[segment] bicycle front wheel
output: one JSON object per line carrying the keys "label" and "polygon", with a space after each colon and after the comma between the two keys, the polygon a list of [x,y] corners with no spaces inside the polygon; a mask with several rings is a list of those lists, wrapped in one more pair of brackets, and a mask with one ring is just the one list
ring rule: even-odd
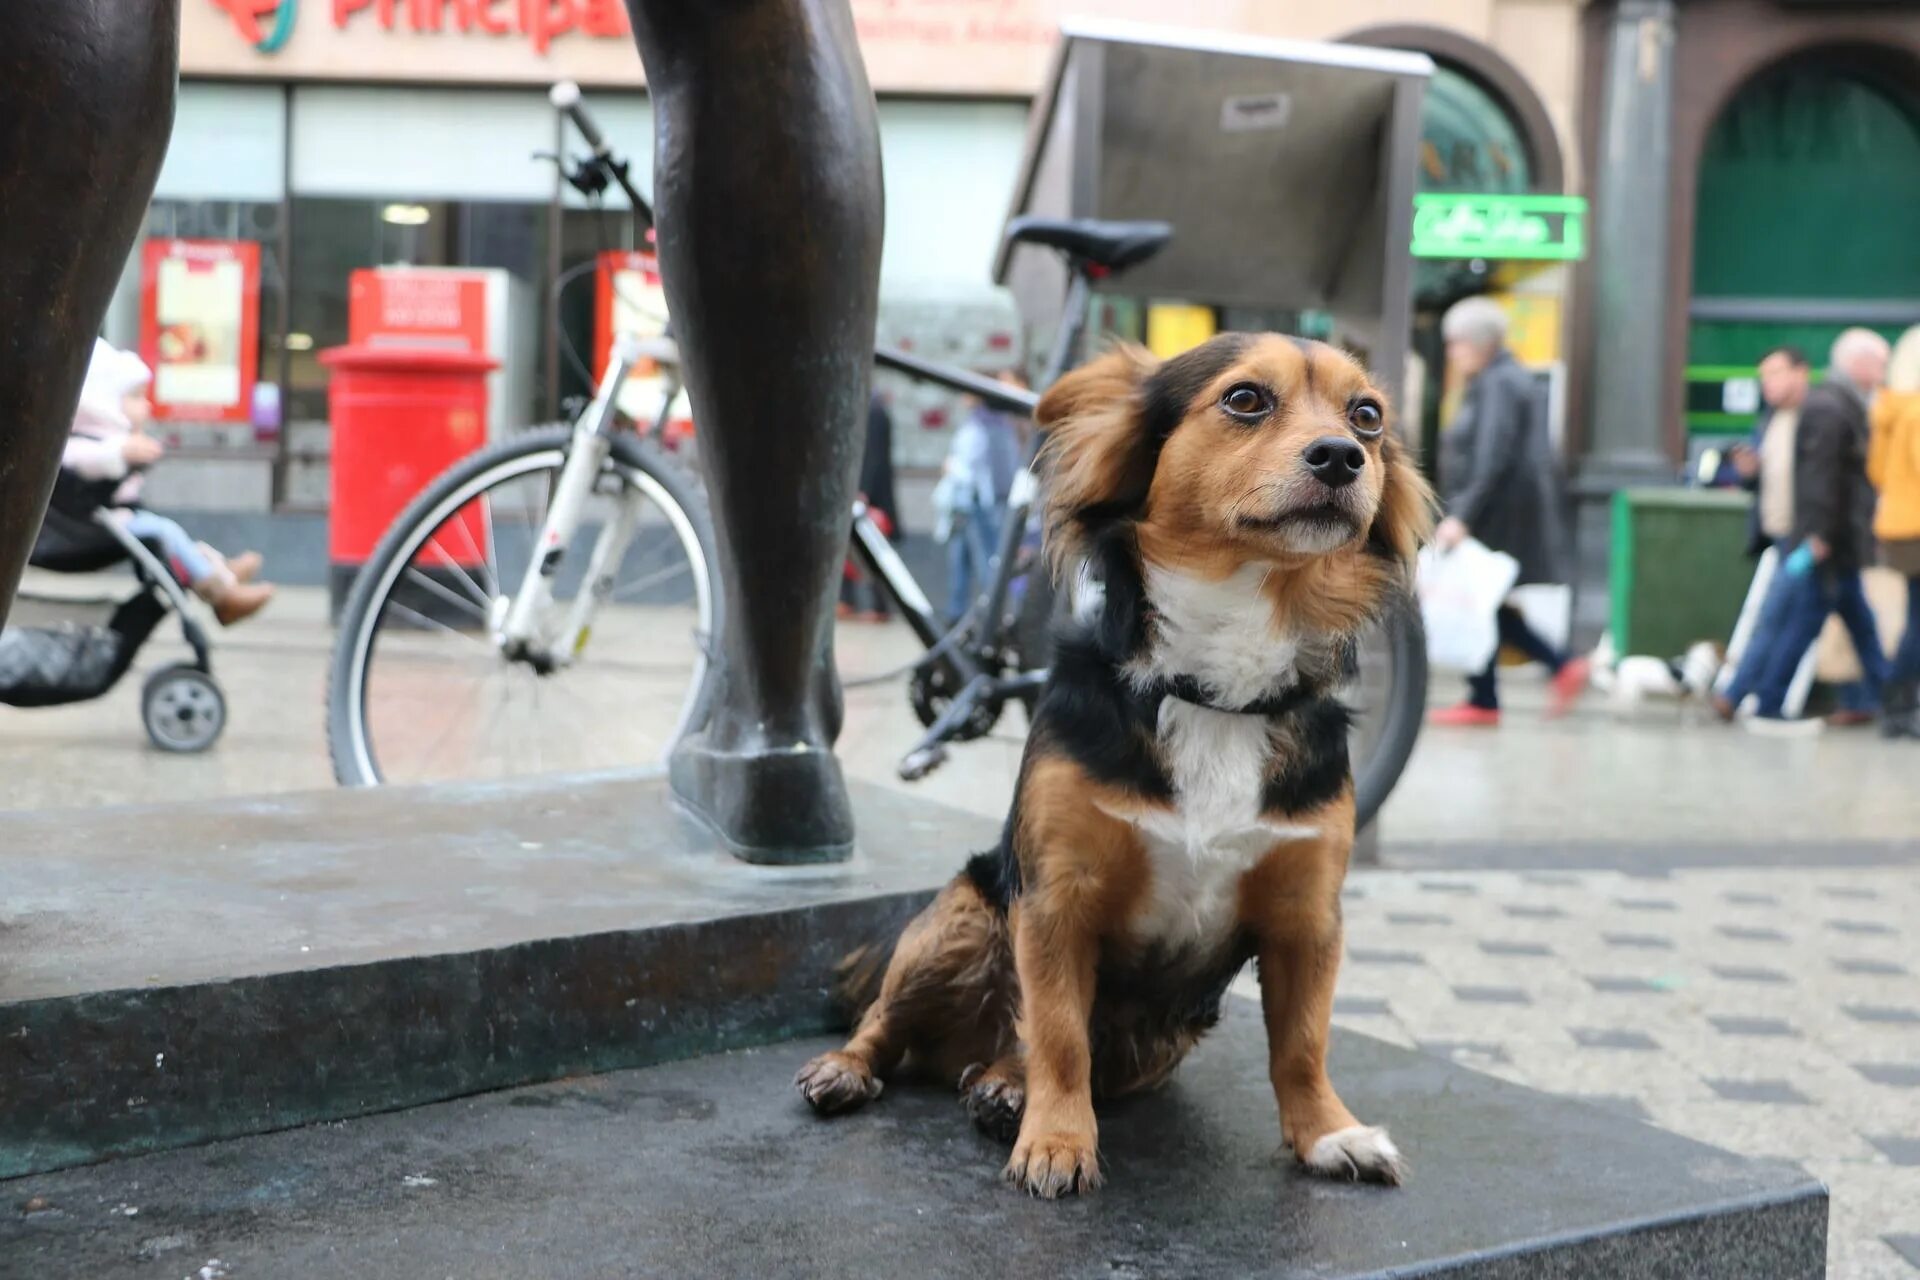
{"label": "bicycle front wheel", "polygon": [[[703,713],[721,609],[712,579],[713,539],[703,494],[689,476],[649,442],[618,435],[552,580],[549,628],[569,619],[584,623],[569,650],[542,661],[508,657],[495,637],[514,593],[520,590],[571,440],[568,427],[540,428],[478,453],[445,472],[402,513],[357,577],[339,624],[328,692],[329,743],[335,777],[344,785],[491,779],[658,764]],[[621,549],[595,597],[586,572],[605,530],[618,526],[631,531],[605,543]]]}

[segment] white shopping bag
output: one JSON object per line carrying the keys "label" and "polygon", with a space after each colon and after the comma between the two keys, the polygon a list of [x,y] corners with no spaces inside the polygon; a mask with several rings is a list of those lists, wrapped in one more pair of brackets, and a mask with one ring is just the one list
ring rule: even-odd
{"label": "white shopping bag", "polygon": [[1572,588],[1567,584],[1535,583],[1514,587],[1507,598],[1507,603],[1518,611],[1529,628],[1556,650],[1567,651],[1571,631]]}
{"label": "white shopping bag", "polygon": [[1417,588],[1427,640],[1429,662],[1432,666],[1465,672],[1484,670],[1498,648],[1497,610],[1512,590],[1520,568],[1514,557],[1493,550],[1470,538],[1448,552],[1429,545],[1421,550],[1418,561]]}

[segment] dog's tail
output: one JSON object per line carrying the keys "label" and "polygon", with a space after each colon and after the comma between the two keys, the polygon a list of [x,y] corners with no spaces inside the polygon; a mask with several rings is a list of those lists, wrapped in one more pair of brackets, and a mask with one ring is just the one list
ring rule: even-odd
{"label": "dog's tail", "polygon": [[895,936],[861,945],[844,957],[836,967],[831,992],[834,1011],[849,1027],[855,1025],[878,997],[897,942],[897,930]]}

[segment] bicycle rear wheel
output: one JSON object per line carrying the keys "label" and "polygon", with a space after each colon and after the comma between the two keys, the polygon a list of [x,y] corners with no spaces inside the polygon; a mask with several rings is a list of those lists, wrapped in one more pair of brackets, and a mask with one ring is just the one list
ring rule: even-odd
{"label": "bicycle rear wheel", "polygon": [[1343,687],[1342,696],[1355,715],[1349,747],[1356,789],[1356,825],[1363,828],[1374,819],[1404,771],[1424,722],[1428,671],[1424,632],[1418,610],[1408,604],[1395,609],[1361,639],[1354,677]]}
{"label": "bicycle rear wheel", "polygon": [[540,428],[474,455],[445,472],[403,512],[358,575],[339,624],[328,692],[329,745],[336,779],[345,786],[497,778],[658,764],[705,710],[711,650],[720,628],[710,522],[699,486],[657,448],[632,436],[618,435],[553,582],[552,618],[564,617],[584,590],[595,542],[623,510],[634,529],[574,651],[549,664],[507,659],[493,637],[513,593],[519,589],[572,437],[569,427]]}

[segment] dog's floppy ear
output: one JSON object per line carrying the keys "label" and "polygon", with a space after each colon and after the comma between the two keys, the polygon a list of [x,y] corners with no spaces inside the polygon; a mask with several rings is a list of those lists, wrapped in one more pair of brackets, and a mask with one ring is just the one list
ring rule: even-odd
{"label": "dog's floppy ear", "polygon": [[1420,470],[1412,449],[1401,441],[1390,423],[1382,443],[1383,485],[1379,503],[1368,537],[1368,547],[1398,563],[1410,575],[1418,550],[1432,532],[1436,503],[1434,493]]}
{"label": "dog's floppy ear", "polygon": [[1138,346],[1121,345],[1059,379],[1040,400],[1034,418],[1048,434],[1041,454],[1041,473],[1046,477],[1045,536],[1048,552],[1057,570],[1083,552],[1091,532],[1103,524],[1136,512],[1145,501],[1152,479],[1156,451],[1141,417],[1143,383],[1158,361]]}

